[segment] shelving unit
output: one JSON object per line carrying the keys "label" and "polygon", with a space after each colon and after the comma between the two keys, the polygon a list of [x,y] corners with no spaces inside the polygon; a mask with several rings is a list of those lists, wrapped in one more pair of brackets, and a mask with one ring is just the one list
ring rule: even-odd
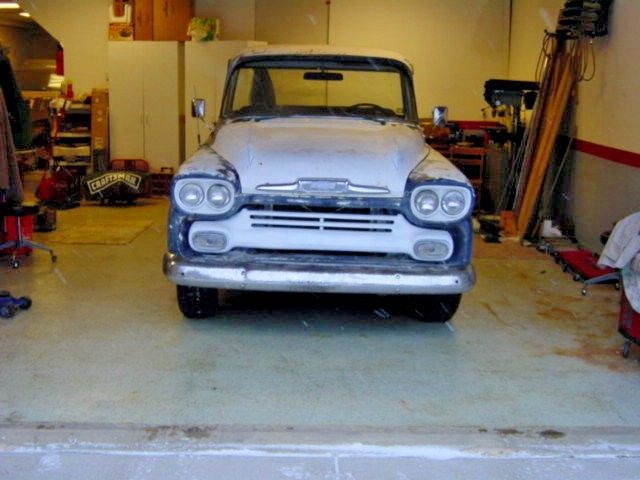
{"label": "shelving unit", "polygon": [[479,147],[471,147],[451,146],[449,152],[449,157],[452,163],[464,173],[470,181],[475,191],[476,197],[476,205],[480,205],[484,166],[486,153],[485,148]]}
{"label": "shelving unit", "polygon": [[79,175],[84,175],[92,171],[91,152],[91,106],[87,104],[81,103],[70,102],[65,105],[64,114],[60,119],[59,128],[54,137],[53,156],[59,165],[74,171]]}

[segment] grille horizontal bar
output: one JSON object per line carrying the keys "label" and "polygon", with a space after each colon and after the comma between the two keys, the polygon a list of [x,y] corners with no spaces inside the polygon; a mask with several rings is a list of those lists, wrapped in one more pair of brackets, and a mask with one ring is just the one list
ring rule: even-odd
{"label": "grille horizontal bar", "polygon": [[259,211],[260,213],[250,211],[251,227],[258,228],[300,228],[318,230],[377,232],[386,233],[392,232],[395,221],[393,216],[375,215],[344,214],[336,213],[270,212]]}

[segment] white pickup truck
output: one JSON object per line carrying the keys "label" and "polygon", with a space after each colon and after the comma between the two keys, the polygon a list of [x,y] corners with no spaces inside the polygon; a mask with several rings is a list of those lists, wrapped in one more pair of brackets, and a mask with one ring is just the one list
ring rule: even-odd
{"label": "white pickup truck", "polygon": [[[469,181],[448,160],[427,145],[418,123],[411,65],[398,54],[376,50],[325,46],[272,46],[249,49],[230,62],[220,117],[208,141],[181,167],[172,184],[168,232],[168,249],[163,261],[164,274],[177,285],[178,305],[187,318],[213,317],[218,305],[218,289],[305,292],[327,292],[403,295],[420,306],[426,321],[446,321],[457,311],[461,295],[473,286],[471,213],[475,197]],[[194,116],[204,117],[202,102],[195,101]]]}

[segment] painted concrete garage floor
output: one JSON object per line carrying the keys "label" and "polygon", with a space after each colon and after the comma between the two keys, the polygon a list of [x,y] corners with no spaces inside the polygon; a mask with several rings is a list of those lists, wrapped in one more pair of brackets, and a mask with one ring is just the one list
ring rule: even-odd
{"label": "painted concrete garage floor", "polygon": [[[475,439],[485,446],[564,442],[573,435],[596,443],[614,434],[633,439],[640,430],[640,368],[637,348],[626,361],[618,352],[623,340],[616,331],[619,293],[610,286],[593,286],[588,297],[582,297],[576,284],[547,255],[507,242],[497,245],[477,242],[474,262],[479,280],[450,325],[420,323],[396,301],[350,296],[224,293],[219,317],[204,321],[184,320],[177,308],[174,288],[161,274],[161,257],[164,250],[167,203],[162,199],[147,199],[132,207],[87,206],[58,213],[58,234],[79,225],[97,227],[121,220],[149,219],[153,224],[127,245],[90,245],[51,243],[60,259],[54,266],[43,252],[36,252],[19,270],[10,270],[6,262],[0,263],[2,288],[34,299],[32,308],[0,323],[0,420],[6,465],[26,465],[27,459],[41,465],[49,444],[59,442],[72,428],[81,438],[88,427],[114,432],[130,431],[126,445],[155,445],[155,440],[186,442],[186,447],[221,439],[286,444],[292,439],[305,443],[330,443],[423,444],[429,432],[450,432],[442,444],[459,446],[452,438]],[[327,471],[307,469],[288,478],[391,478],[378,476],[336,473],[335,455]],[[639,470],[635,442],[624,440],[626,462],[615,463],[622,472]],[[41,456],[25,457],[15,445],[31,445]],[[398,456],[428,463],[439,455],[413,456],[405,453]],[[59,464],[71,468],[75,460],[71,453]],[[47,244],[51,234],[40,233],[36,238]],[[281,467],[277,475],[254,478],[287,478]],[[44,437],[66,428],[63,437]],[[404,470],[408,478],[423,478],[411,476],[415,465]],[[86,460],[88,452],[75,452]]]}

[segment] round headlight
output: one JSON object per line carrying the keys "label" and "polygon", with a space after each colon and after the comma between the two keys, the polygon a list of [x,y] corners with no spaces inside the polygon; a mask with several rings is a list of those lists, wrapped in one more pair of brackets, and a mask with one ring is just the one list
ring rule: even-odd
{"label": "round headlight", "polygon": [[461,192],[452,190],[446,193],[443,197],[441,204],[442,208],[447,215],[455,216],[463,212],[466,206],[466,202],[464,196]]}
{"label": "round headlight", "polygon": [[430,190],[423,190],[415,195],[414,202],[414,206],[417,212],[422,215],[429,215],[436,211],[438,207],[439,200],[437,195],[434,191]]}
{"label": "round headlight", "polygon": [[232,195],[229,189],[225,185],[219,184],[214,184],[208,189],[207,194],[207,200],[214,208],[219,209],[223,208],[228,205],[231,200]]}
{"label": "round headlight", "polygon": [[181,201],[185,206],[190,207],[196,207],[202,202],[204,197],[204,193],[202,189],[198,184],[192,183],[187,183],[180,189],[179,193],[179,197]]}

